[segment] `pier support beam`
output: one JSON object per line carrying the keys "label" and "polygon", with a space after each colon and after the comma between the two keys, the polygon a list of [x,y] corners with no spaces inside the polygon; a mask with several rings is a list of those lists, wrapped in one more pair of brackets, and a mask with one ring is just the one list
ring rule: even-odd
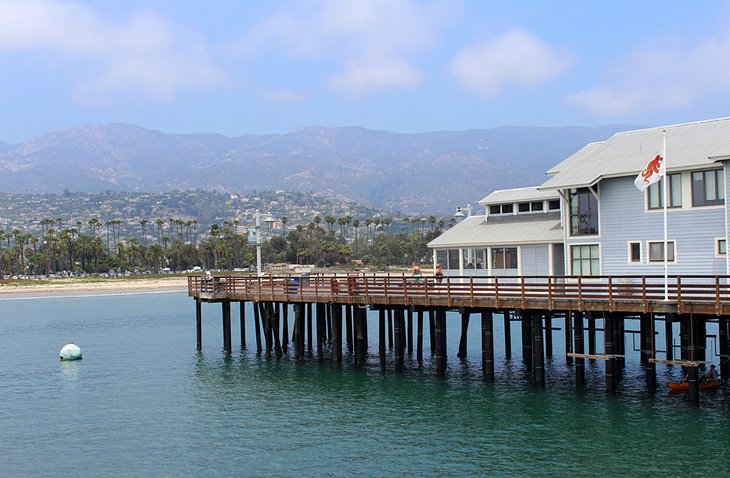
{"label": "pier support beam", "polygon": [[572,337],[573,331],[573,322],[574,316],[572,312],[569,311],[565,313],[565,329],[564,334],[565,340],[566,364],[569,366],[573,364],[573,357],[566,355],[569,353],[574,352]]}
{"label": "pier support beam", "polygon": [[436,313],[434,329],[434,339],[436,346],[435,358],[436,360],[436,372],[438,377],[444,377],[445,375],[447,359],[447,349],[446,326],[446,310],[442,308],[436,310]]}
{"label": "pier support beam", "polygon": [[[574,344],[575,353],[580,354],[585,353],[584,342],[584,321],[582,312],[573,312]],[[577,357],[575,361],[576,387],[581,390],[585,384],[585,359],[582,357]],[[571,314],[571,312],[567,312],[567,314]]]}
{"label": "pier support beam", "polygon": [[378,329],[379,357],[380,365],[383,370],[386,366],[386,326],[385,309],[381,308],[378,311],[379,325]]}
{"label": "pier support beam", "polygon": [[342,306],[338,304],[331,304],[329,307],[330,311],[331,329],[332,358],[333,364],[336,368],[341,366],[343,354],[342,349]]}
{"label": "pier support beam", "polygon": [[532,312],[532,319],[533,343],[533,357],[535,382],[537,386],[544,387],[545,385],[545,375],[544,364],[545,358],[543,332],[543,315],[538,312]]}
{"label": "pier support beam", "polygon": [[260,310],[258,306],[258,303],[254,302],[252,306],[254,314],[255,335],[256,343],[256,352],[259,356],[262,352],[261,327],[261,323]]}
{"label": "pier support beam", "polygon": [[544,335],[545,345],[545,353],[547,357],[552,357],[553,353],[552,328],[552,314],[553,313],[549,312],[544,315],[544,323],[545,331]]}
{"label": "pier support beam", "polygon": [[228,354],[232,354],[231,335],[231,312],[230,301],[225,301],[221,302],[222,306],[223,325],[224,345],[225,352]]}
{"label": "pier support beam", "polygon": [[263,330],[266,347],[265,349],[266,355],[270,357],[273,347],[271,324],[271,319],[269,311],[268,303],[259,302],[260,311],[260,315],[262,319],[263,323]]}
{"label": "pier support beam", "polygon": [[672,314],[666,314],[664,323],[665,341],[665,359],[669,361],[674,359],[673,346],[673,329]]}
{"label": "pier support beam", "polygon": [[689,399],[690,403],[697,404],[699,403],[699,367],[687,367],[688,381],[688,391]]}
{"label": "pier support beam", "polygon": [[[200,351],[202,350],[202,305],[200,300],[196,299],[196,336],[197,350]],[[725,378],[725,376],[722,377]]]}
{"label": "pier support beam", "polygon": [[279,307],[278,303],[269,303],[269,313],[271,322],[271,326],[274,342],[274,348],[276,356],[279,359],[282,355],[282,350],[280,336],[280,318]]}
{"label": "pier support beam", "polygon": [[720,361],[720,370],[721,378],[726,381],[730,378],[728,374],[730,371],[730,363],[728,355],[729,350],[728,323],[728,316],[719,316],[719,335],[718,339],[719,343]]}
{"label": "pier support beam", "polygon": [[511,324],[510,311],[506,310],[503,311],[504,331],[504,351],[506,360],[511,358]]}
{"label": "pier support beam", "polygon": [[482,349],[482,367],[485,380],[489,382],[494,382],[494,350],[493,327],[493,314],[491,310],[481,312]]}
{"label": "pier support beam", "polygon": [[304,303],[294,303],[294,332],[295,358],[298,361],[303,360],[305,348],[304,339],[304,319],[305,312]]}
{"label": "pier support beam", "polygon": [[311,354],[313,351],[313,303],[306,303],[307,327],[307,343],[308,347],[307,351]]}
{"label": "pier support beam", "polygon": [[431,356],[434,356],[436,352],[435,329],[435,315],[436,313],[434,309],[429,309],[429,330],[430,352]]}
{"label": "pier support beam", "polygon": [[390,350],[394,349],[393,348],[393,337],[394,333],[393,328],[393,311],[392,307],[387,309],[388,327],[388,345]]}
{"label": "pier support beam", "polygon": [[616,392],[616,360],[613,356],[616,354],[615,337],[615,331],[617,318],[607,313],[604,317],[604,348],[607,358],[605,362],[606,376],[606,393],[613,396]]}
{"label": "pier support beam", "polygon": [[593,312],[588,311],[590,312],[586,312],[586,316],[588,327],[588,351],[589,355],[596,355],[596,323]]}
{"label": "pier support beam", "polygon": [[461,332],[457,356],[459,358],[466,358],[467,354],[467,343],[468,331],[470,315],[470,310],[467,308],[461,308],[460,312],[461,316]]}
{"label": "pier support beam", "polygon": [[424,311],[420,307],[417,313],[417,360],[420,364],[423,360],[423,340],[424,318]]}
{"label": "pier support beam", "polygon": [[353,310],[351,305],[345,305],[345,327],[346,341],[348,353],[352,354],[354,349],[353,348],[353,317],[352,310]]}
{"label": "pier support beam", "polygon": [[533,354],[533,339],[532,322],[530,312],[522,309],[521,314],[522,338],[522,350],[523,360],[528,370],[533,372],[533,362],[532,358]]}
{"label": "pier support beam", "polygon": [[414,306],[408,307],[406,332],[407,350],[408,355],[411,356],[413,352],[413,318]]}
{"label": "pier support beam", "polygon": [[246,329],[245,320],[245,301],[239,301],[239,312],[240,332],[241,348],[244,349],[246,348],[246,332],[245,327]]}
{"label": "pier support beam", "polygon": [[284,302],[282,305],[282,350],[286,353],[288,349],[289,339],[289,329],[288,322],[289,322],[288,318],[289,304]]}
{"label": "pier support beam", "polygon": [[316,310],[317,354],[318,361],[322,362],[324,359],[324,345],[326,330],[326,304],[322,303],[316,303]]}
{"label": "pier support beam", "polygon": [[402,320],[403,309],[399,307],[394,310],[393,319],[394,344],[395,348],[394,355],[394,361],[395,371],[399,373],[403,372],[403,360],[404,358],[403,353],[404,349],[403,345]]}

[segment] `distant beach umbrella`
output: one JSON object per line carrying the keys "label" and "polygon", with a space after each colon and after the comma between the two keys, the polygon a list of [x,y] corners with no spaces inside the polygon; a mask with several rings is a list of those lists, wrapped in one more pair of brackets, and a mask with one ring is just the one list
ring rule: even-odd
{"label": "distant beach umbrella", "polygon": [[67,360],[78,360],[82,359],[82,354],[81,350],[77,345],[73,343],[69,343],[64,346],[60,351],[60,360],[64,361]]}

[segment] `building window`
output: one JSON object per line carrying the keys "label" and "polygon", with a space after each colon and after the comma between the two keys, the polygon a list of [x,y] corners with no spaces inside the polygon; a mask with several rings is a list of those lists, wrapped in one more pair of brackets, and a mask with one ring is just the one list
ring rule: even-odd
{"label": "building window", "polygon": [[517,252],[517,248],[492,248],[492,269],[517,269],[518,265]]}
{"label": "building window", "polygon": [[724,239],[717,239],[716,242],[716,255],[721,256],[726,256],[727,252],[726,251],[726,239],[722,238]]}
{"label": "building window", "polygon": [[[675,174],[668,174],[669,182],[667,185],[668,191],[668,195],[670,199],[668,206],[670,208],[682,207],[682,197],[681,174],[677,173]],[[650,185],[647,191],[648,199],[648,209],[660,209],[664,207],[663,197],[664,177],[658,182]]]}
{"label": "building window", "polygon": [[641,243],[637,241],[637,242],[628,242],[629,254],[629,263],[642,263],[641,252]]}
{"label": "building window", "polygon": [[599,245],[575,245],[571,247],[571,260],[572,266],[571,270],[572,275],[581,276],[595,276],[600,275],[600,266]]}
{"label": "building window", "polygon": [[501,209],[500,205],[490,205],[489,208],[489,214],[492,215],[496,215],[501,214]]}
{"label": "building window", "polygon": [[531,205],[531,209],[533,212],[542,211],[543,211],[544,205],[542,201],[538,201],[536,202],[532,202]]}
{"label": "building window", "polygon": [[553,199],[555,200],[550,200],[548,203],[548,210],[559,210],[560,208],[560,200],[558,199]]}
{"label": "building window", "polygon": [[710,171],[701,171],[692,173],[692,206],[700,206],[723,205],[725,197],[723,170],[712,170]]}
{"label": "building window", "polygon": [[[648,243],[649,257],[649,262],[664,262],[664,241],[653,241]],[[674,241],[668,241],[667,244],[668,253],[667,262],[675,262],[675,246]]]}
{"label": "building window", "polygon": [[530,210],[530,203],[519,203],[518,206],[518,212],[522,213],[523,212],[529,212]]}
{"label": "building window", "polygon": [[593,191],[588,188],[578,188],[570,191],[570,208],[571,230],[571,236],[597,235],[599,233],[598,226],[598,202]]}
{"label": "building window", "polygon": [[513,212],[513,204],[502,204],[501,206],[501,210],[502,214],[512,214]]}

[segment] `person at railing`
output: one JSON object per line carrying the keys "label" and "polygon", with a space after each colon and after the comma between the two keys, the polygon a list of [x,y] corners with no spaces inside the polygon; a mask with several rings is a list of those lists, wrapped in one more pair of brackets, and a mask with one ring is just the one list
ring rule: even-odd
{"label": "person at railing", "polygon": [[444,273],[441,265],[436,265],[434,273],[435,280],[437,284],[441,284],[442,282],[444,277]]}
{"label": "person at railing", "polygon": [[420,267],[415,263],[417,262],[413,262],[412,271],[413,282],[417,284],[420,283],[421,277],[421,271]]}

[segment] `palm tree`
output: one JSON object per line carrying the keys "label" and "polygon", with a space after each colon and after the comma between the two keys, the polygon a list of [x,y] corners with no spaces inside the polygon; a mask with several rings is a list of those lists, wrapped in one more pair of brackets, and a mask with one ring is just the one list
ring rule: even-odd
{"label": "palm tree", "polygon": [[147,244],[146,227],[149,222],[147,219],[142,219],[141,221],[140,219],[140,224],[142,231],[142,235],[143,243],[146,248]]}

